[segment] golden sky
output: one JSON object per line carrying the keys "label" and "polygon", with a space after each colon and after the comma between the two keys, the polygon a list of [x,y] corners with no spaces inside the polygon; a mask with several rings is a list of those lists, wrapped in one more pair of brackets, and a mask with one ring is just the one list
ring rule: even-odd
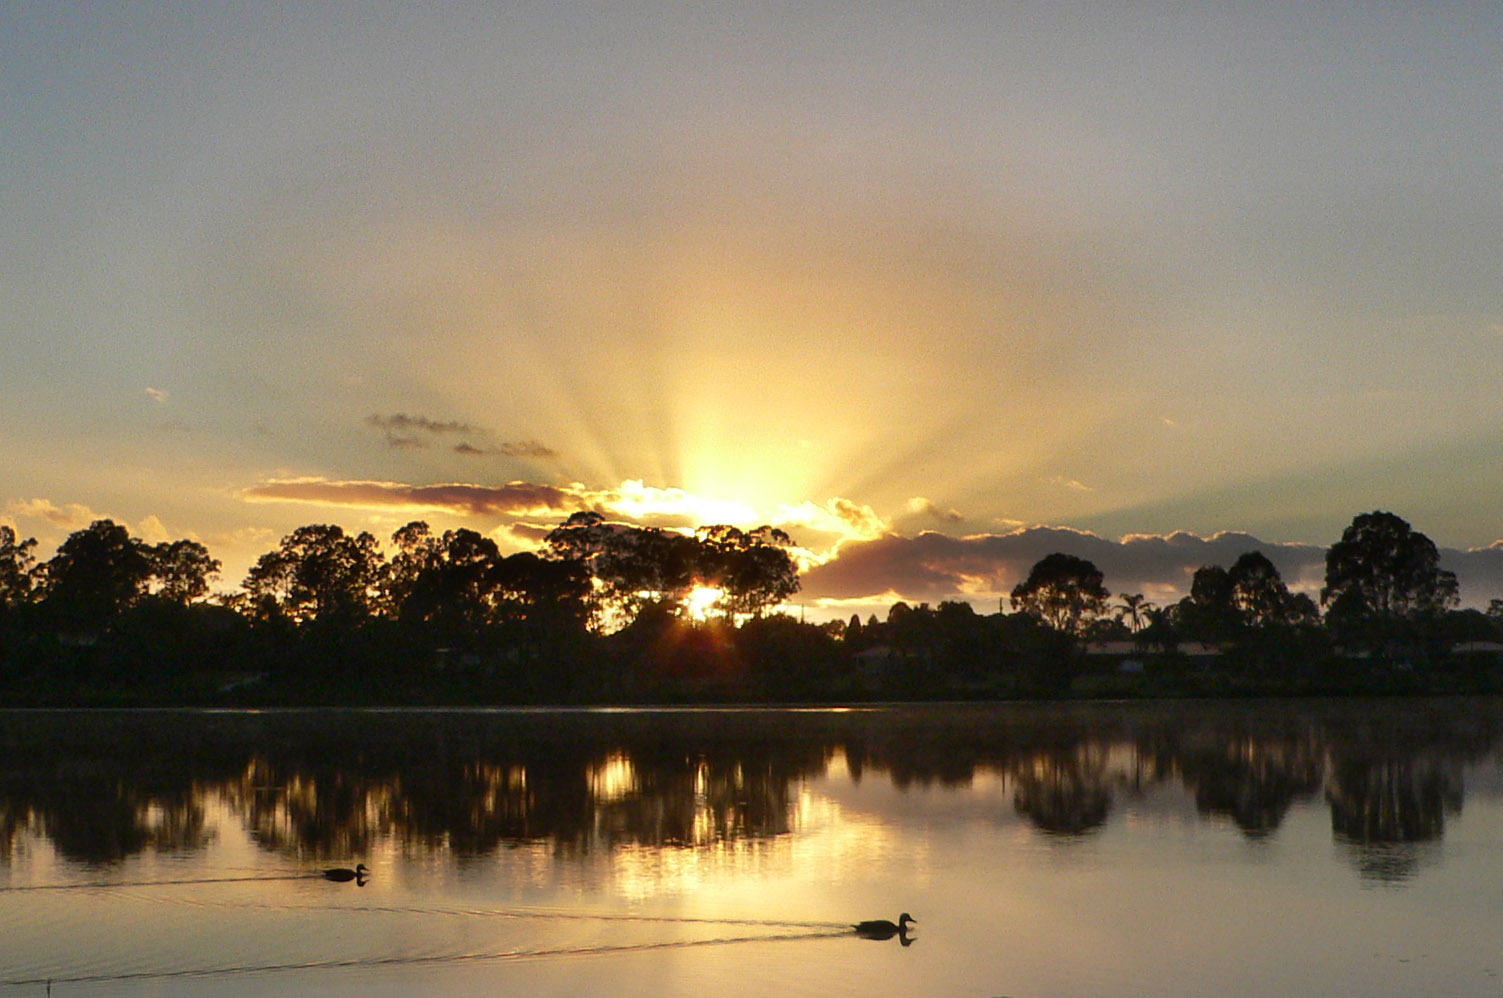
{"label": "golden sky", "polygon": [[1174,591],[1203,558],[1260,544],[1302,579],[1355,513],[1392,508],[1488,580],[1503,483],[1503,131],[1503,18],[1490,6],[1134,5],[1036,3],[963,5],[449,4],[437,11],[329,2],[290,11],[234,2],[213,8],[13,5],[0,15],[0,330],[1,518],[50,547],[95,516],[112,516],[142,536],[196,537],[225,562],[225,587],[296,525],[327,521],[385,536],[411,518],[484,530],[515,548],[580,507],[642,522],[782,524],[822,567],[804,579],[811,608],[964,596],[990,608],[1048,542],[1096,551],[1114,590]]}

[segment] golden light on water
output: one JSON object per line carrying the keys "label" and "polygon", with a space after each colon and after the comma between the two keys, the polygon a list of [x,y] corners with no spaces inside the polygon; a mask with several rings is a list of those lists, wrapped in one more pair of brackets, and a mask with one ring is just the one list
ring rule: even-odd
{"label": "golden light on water", "polygon": [[625,753],[617,752],[612,754],[599,764],[591,767],[588,774],[588,780],[592,795],[598,801],[608,802],[622,800],[632,793],[637,785],[636,771],[630,759]]}

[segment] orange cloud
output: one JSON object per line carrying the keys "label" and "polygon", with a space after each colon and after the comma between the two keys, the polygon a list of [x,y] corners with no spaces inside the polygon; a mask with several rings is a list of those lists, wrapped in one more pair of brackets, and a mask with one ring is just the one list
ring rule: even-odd
{"label": "orange cloud", "polygon": [[244,500],[254,502],[292,502],[376,509],[439,510],[468,515],[562,515],[582,509],[593,508],[578,487],[566,488],[515,481],[501,486],[487,486],[455,483],[424,486],[378,481],[330,481],[319,477],[271,481],[245,489],[238,495]]}
{"label": "orange cloud", "polygon": [[102,517],[87,506],[79,503],[68,503],[60,507],[46,498],[34,498],[30,500],[17,500],[8,504],[7,510],[15,516],[45,519],[54,525],[68,529],[76,529],[84,527]]}

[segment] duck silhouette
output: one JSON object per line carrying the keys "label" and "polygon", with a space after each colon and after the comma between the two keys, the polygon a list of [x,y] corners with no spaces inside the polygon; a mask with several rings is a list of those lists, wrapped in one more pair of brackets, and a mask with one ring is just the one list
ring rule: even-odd
{"label": "duck silhouette", "polygon": [[909,923],[917,921],[907,912],[901,914],[897,923],[887,920],[869,920],[855,923],[853,927],[856,933],[864,938],[879,940],[889,939],[896,935],[901,936],[905,946],[908,942],[907,933]]}
{"label": "duck silhouette", "polygon": [[338,882],[356,881],[358,886],[364,886],[365,878],[369,875],[369,871],[362,862],[353,869],[345,868],[333,868],[322,870],[322,876],[328,880]]}

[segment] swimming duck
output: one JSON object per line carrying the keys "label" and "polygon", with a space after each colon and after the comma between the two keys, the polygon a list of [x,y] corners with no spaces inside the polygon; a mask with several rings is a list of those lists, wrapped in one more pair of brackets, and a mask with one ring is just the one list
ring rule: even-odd
{"label": "swimming duck", "polygon": [[901,935],[905,937],[905,942],[909,923],[917,921],[907,912],[901,914],[897,923],[886,920],[870,920],[857,923],[853,926],[856,933],[865,938],[881,940],[888,939],[895,935]]}
{"label": "swimming duck", "polygon": [[362,887],[364,879],[369,875],[369,871],[363,864],[357,864],[356,869],[340,868],[323,869],[322,874],[325,879],[337,882],[347,882],[355,879]]}

